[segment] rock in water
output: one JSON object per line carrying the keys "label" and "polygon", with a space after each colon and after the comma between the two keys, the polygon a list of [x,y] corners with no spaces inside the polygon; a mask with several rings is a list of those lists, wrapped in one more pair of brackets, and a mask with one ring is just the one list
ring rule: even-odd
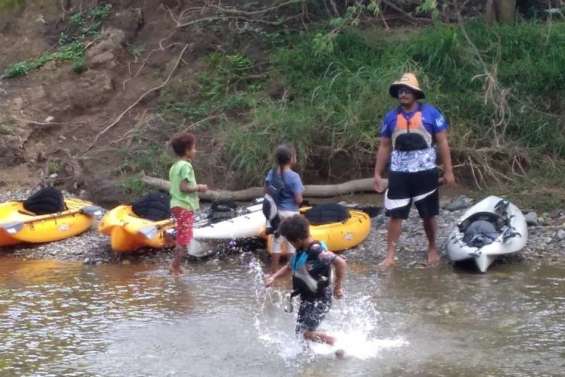
{"label": "rock in water", "polygon": [[529,212],[525,215],[525,219],[528,226],[535,226],[539,225],[539,221],[538,216],[536,212]]}
{"label": "rock in water", "polygon": [[564,240],[565,240],[565,229],[562,229],[558,230],[556,234],[556,238],[561,241]]}
{"label": "rock in water", "polygon": [[446,210],[451,211],[455,211],[465,209],[470,207],[474,200],[464,195],[461,195],[454,200],[445,207]]}

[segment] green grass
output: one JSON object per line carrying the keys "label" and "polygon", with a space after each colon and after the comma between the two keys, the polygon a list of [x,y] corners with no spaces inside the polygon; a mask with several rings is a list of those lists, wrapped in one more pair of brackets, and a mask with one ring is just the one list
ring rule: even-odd
{"label": "green grass", "polygon": [[25,0],[0,0],[0,11],[1,11],[18,8],[25,4]]}
{"label": "green grass", "polygon": [[108,4],[103,4],[82,13],[78,12],[72,15],[65,30],[61,35],[59,39],[59,44],[56,50],[51,52],[45,52],[39,57],[18,62],[7,67],[4,71],[3,76],[7,78],[11,78],[23,76],[39,68],[52,61],[71,62],[73,71],[80,74],[86,70],[85,49],[84,41],[88,38],[96,37],[100,31],[104,19],[108,16],[112,6]]}
{"label": "green grass", "polygon": [[[321,169],[319,162],[330,159],[333,151],[341,151],[354,162],[351,167],[372,164],[379,125],[386,112],[397,104],[388,94],[388,85],[408,69],[417,73],[428,99],[446,114],[451,124],[451,140],[454,147],[491,146],[494,135],[493,122],[496,117],[496,110],[491,103],[485,103],[482,75],[485,71],[458,26],[436,24],[415,32],[401,30],[391,34],[350,29],[331,39],[331,46],[320,42],[326,30],[320,29],[293,35],[268,35],[273,44],[262,79],[250,79],[258,64],[240,53],[212,54],[207,60],[208,68],[193,85],[166,93],[161,98],[161,112],[172,119],[196,121],[212,114],[223,113],[227,115],[223,127],[224,161],[241,174],[243,180],[257,180],[271,163],[273,150],[277,143],[292,142],[298,147],[302,168]],[[466,24],[466,29],[490,70],[496,70],[499,85],[509,91],[507,110],[511,113],[503,142],[523,145],[532,157],[531,166],[537,167],[540,155],[550,155],[559,158],[565,157],[565,124],[561,115],[565,110],[562,99],[565,92],[565,22],[555,22],[551,25],[531,22],[510,26],[487,27],[480,22]],[[268,89],[279,85],[287,95],[272,96]]]}

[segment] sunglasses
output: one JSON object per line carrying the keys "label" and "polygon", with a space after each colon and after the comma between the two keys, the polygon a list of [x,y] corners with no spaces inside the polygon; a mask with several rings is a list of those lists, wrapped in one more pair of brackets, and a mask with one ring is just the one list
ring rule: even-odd
{"label": "sunglasses", "polygon": [[403,87],[402,87],[398,89],[398,93],[399,95],[406,94],[412,94],[415,92],[409,88]]}

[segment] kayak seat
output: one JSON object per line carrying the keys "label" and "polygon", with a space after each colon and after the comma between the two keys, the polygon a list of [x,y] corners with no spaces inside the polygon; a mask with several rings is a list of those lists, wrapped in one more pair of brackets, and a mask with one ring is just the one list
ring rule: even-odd
{"label": "kayak seat", "polygon": [[489,222],[493,224],[497,232],[501,231],[503,226],[506,225],[506,221],[503,217],[491,212],[477,212],[470,216],[458,225],[460,232],[465,233],[468,227],[473,223],[480,220]]}
{"label": "kayak seat", "polygon": [[170,197],[168,193],[158,192],[154,192],[148,194],[132,203],[132,209],[133,213],[142,218],[154,221],[159,221],[168,219],[171,217],[170,204]]}
{"label": "kayak seat", "polygon": [[343,222],[350,218],[349,210],[346,207],[336,203],[326,203],[322,204],[316,205],[305,212],[304,215],[307,218],[311,225],[320,225],[341,222]]}
{"label": "kayak seat", "polygon": [[61,191],[53,187],[49,186],[39,190],[23,201],[23,209],[36,215],[43,215],[57,213],[66,210],[65,202]]}
{"label": "kayak seat", "polygon": [[500,216],[494,213],[488,212],[482,212],[474,214],[460,224],[459,228],[463,235],[463,242],[470,246],[479,248],[494,242],[502,230],[503,225],[505,224],[505,220]]}

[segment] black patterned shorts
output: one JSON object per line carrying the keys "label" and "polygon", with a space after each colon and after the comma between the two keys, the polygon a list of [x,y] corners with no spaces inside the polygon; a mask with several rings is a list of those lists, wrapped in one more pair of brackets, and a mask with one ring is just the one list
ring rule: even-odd
{"label": "black patterned shorts", "polygon": [[313,300],[309,300],[301,299],[300,307],[298,313],[296,331],[297,334],[302,333],[305,331],[315,331],[331,308],[332,300],[332,293],[330,288],[327,288],[321,296]]}

